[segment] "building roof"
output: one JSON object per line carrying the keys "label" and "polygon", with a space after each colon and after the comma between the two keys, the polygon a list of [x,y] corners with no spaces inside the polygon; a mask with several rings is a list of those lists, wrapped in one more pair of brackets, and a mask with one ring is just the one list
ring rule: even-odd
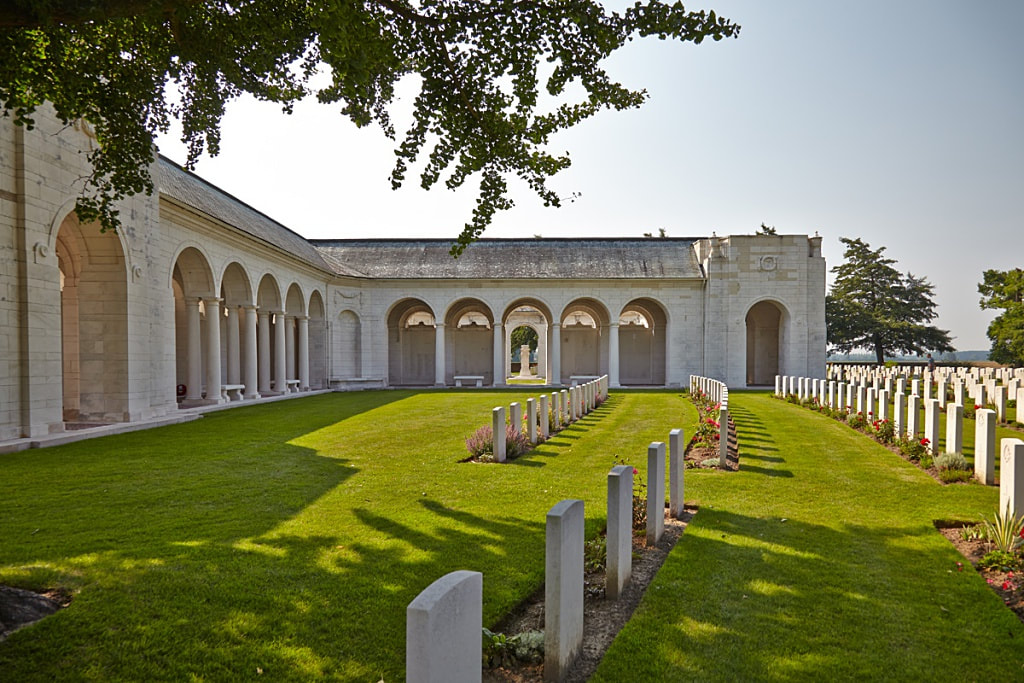
{"label": "building roof", "polygon": [[156,181],[161,195],[221,221],[257,239],[280,249],[316,268],[343,276],[380,279],[591,279],[704,278],[693,245],[698,238],[577,238],[481,239],[470,245],[457,260],[449,252],[453,239],[371,239],[309,240],[163,156],[158,156]]}
{"label": "building roof", "polygon": [[316,249],[303,237],[262,213],[163,156],[158,157],[156,182],[160,194],[219,220],[259,240],[274,246],[319,269],[340,274],[360,276],[362,274],[333,268],[327,264]]}
{"label": "building roof", "polygon": [[327,262],[337,269],[353,269],[371,278],[392,279],[597,279],[697,278],[703,279],[704,275],[692,246],[697,238],[537,238],[533,239],[481,239],[470,245],[457,260],[448,253],[453,240],[441,239],[394,239],[310,240]]}

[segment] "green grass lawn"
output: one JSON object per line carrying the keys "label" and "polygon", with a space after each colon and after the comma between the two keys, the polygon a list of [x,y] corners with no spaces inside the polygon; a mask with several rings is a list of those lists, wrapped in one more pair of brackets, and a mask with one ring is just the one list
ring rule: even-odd
{"label": "green grass lawn", "polygon": [[404,674],[405,607],[427,584],[457,568],[484,573],[484,624],[490,626],[543,583],[544,514],[562,498],[584,499],[589,535],[604,526],[606,475],[619,455],[642,467],[650,440],[665,440],[670,427],[692,429],[697,413],[677,392],[615,393],[606,404],[529,455],[504,466],[462,463],[465,436],[490,421],[490,408],[534,395],[524,392],[369,392],[330,394],[209,414],[198,422],[0,456],[0,583],[30,588],[64,586],[75,593],[71,607],[0,642],[0,680],[234,680],[255,678],[260,670],[269,680],[400,680]]}
{"label": "green grass lawn", "polygon": [[686,497],[701,504],[698,513],[647,592],[635,616],[612,645],[593,681],[751,680],[1024,680],[1024,627],[970,567],[957,571],[960,555],[932,526],[937,519],[977,520],[983,514],[991,516],[998,503],[998,489],[976,485],[943,486],[887,450],[834,420],[761,394],[731,392],[729,405],[739,433],[741,472],[727,477],[689,477]]}

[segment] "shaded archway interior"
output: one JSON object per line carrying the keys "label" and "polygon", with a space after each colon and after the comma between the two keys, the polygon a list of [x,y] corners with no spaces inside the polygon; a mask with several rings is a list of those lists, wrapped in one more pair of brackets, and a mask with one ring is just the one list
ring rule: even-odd
{"label": "shaded archway interior", "polygon": [[751,307],[746,316],[746,376],[747,384],[768,386],[773,384],[775,375],[780,371],[780,354],[783,314],[778,305],[771,301],[762,301]]}

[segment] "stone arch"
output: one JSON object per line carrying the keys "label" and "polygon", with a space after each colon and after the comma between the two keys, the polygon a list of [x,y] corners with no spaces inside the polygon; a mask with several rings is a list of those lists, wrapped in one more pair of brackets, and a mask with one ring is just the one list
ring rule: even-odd
{"label": "stone arch", "polygon": [[82,226],[74,213],[68,213],[59,224],[54,245],[59,268],[61,307],[62,418],[67,422],[116,422],[129,420],[128,391],[128,329],[127,296],[128,278],[127,263],[122,242],[113,232],[102,233],[97,225]]}
{"label": "stone arch", "polygon": [[[285,356],[285,368],[286,378],[290,380],[300,379],[300,370],[302,366],[301,354],[304,352],[300,335],[300,323],[299,318],[305,316],[306,309],[305,300],[301,287],[294,281],[288,288],[285,301],[284,330]],[[308,345],[304,351],[308,353]]]}
{"label": "stone arch", "polygon": [[624,306],[618,317],[618,341],[619,383],[624,386],[634,385],[663,386],[666,382],[666,366],[667,314],[661,303],[649,298],[639,298],[631,301]]}
{"label": "stone arch", "polygon": [[782,351],[784,347],[784,336],[789,316],[785,307],[780,303],[771,299],[763,299],[753,304],[748,310],[745,317],[746,333],[746,384],[751,385],[774,385],[774,376],[782,371]]}
{"label": "stone arch", "polygon": [[456,375],[484,376],[483,383],[494,384],[494,315],[487,303],[475,298],[464,298],[456,301],[449,306],[445,316],[445,384],[453,384]]}
{"label": "stone arch", "polygon": [[283,393],[282,387],[286,377],[283,350],[279,357],[277,352],[278,346],[282,344],[284,336],[277,333],[279,325],[284,330],[284,302],[280,285],[272,273],[266,273],[261,277],[257,290],[257,302],[258,320],[257,327],[258,349],[258,391],[261,396]]}
{"label": "stone arch", "polygon": [[215,276],[208,257],[197,246],[187,245],[180,248],[173,262],[171,273],[171,287],[175,302],[175,375],[177,384],[184,387],[184,393],[178,391],[178,398],[186,405],[197,405],[203,402],[203,386],[209,361],[208,344],[210,339],[205,299],[213,296],[215,292]]}
{"label": "stone arch", "polygon": [[433,309],[421,299],[407,298],[394,303],[387,316],[388,338],[389,385],[400,385],[421,386],[435,384],[436,320]]}
{"label": "stone arch", "polygon": [[609,335],[610,315],[606,306],[595,298],[582,297],[575,300],[565,306],[560,317],[561,329],[560,337],[561,365],[561,382],[571,382],[572,377],[601,376],[609,371]]}
{"label": "stone arch", "polygon": [[[514,351],[511,344],[512,335],[516,328],[523,326],[531,328],[537,333],[538,345],[536,352],[536,377],[551,378],[553,369],[551,349],[553,340],[551,338],[553,317],[549,305],[543,300],[533,297],[523,297],[510,303],[505,309],[502,321],[503,325],[503,334],[504,374],[508,377],[512,376]],[[522,359],[520,358],[519,369],[522,376]]]}
{"label": "stone arch", "polygon": [[308,344],[309,350],[309,383],[311,389],[324,389],[328,387],[327,346],[327,330],[325,308],[323,297],[319,290],[312,290],[307,307],[309,318]]}
{"label": "stone arch", "polygon": [[234,260],[226,266],[221,276],[220,298],[222,299],[221,330],[221,357],[222,381],[229,385],[239,385],[242,381],[242,345],[248,343],[244,329],[246,312],[244,307],[253,303],[252,287],[249,276],[244,267]]}
{"label": "stone arch", "polygon": [[351,309],[346,309],[339,312],[335,327],[336,331],[333,356],[336,362],[333,376],[340,379],[353,379],[362,377],[362,350],[361,346],[362,332],[362,324],[359,315]]}

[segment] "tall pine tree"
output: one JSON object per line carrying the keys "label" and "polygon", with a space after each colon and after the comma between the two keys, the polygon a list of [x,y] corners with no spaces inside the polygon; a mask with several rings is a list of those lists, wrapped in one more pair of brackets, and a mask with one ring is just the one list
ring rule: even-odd
{"label": "tall pine tree", "polygon": [[875,354],[877,363],[882,364],[886,356],[896,353],[917,353],[954,351],[948,332],[926,324],[936,317],[933,288],[926,278],[901,273],[894,268],[895,260],[883,256],[886,247],[875,249],[860,239],[839,238],[846,247],[843,263],[832,268],[836,278],[826,302],[827,341],[834,351],[846,353],[859,348],[872,349]]}

